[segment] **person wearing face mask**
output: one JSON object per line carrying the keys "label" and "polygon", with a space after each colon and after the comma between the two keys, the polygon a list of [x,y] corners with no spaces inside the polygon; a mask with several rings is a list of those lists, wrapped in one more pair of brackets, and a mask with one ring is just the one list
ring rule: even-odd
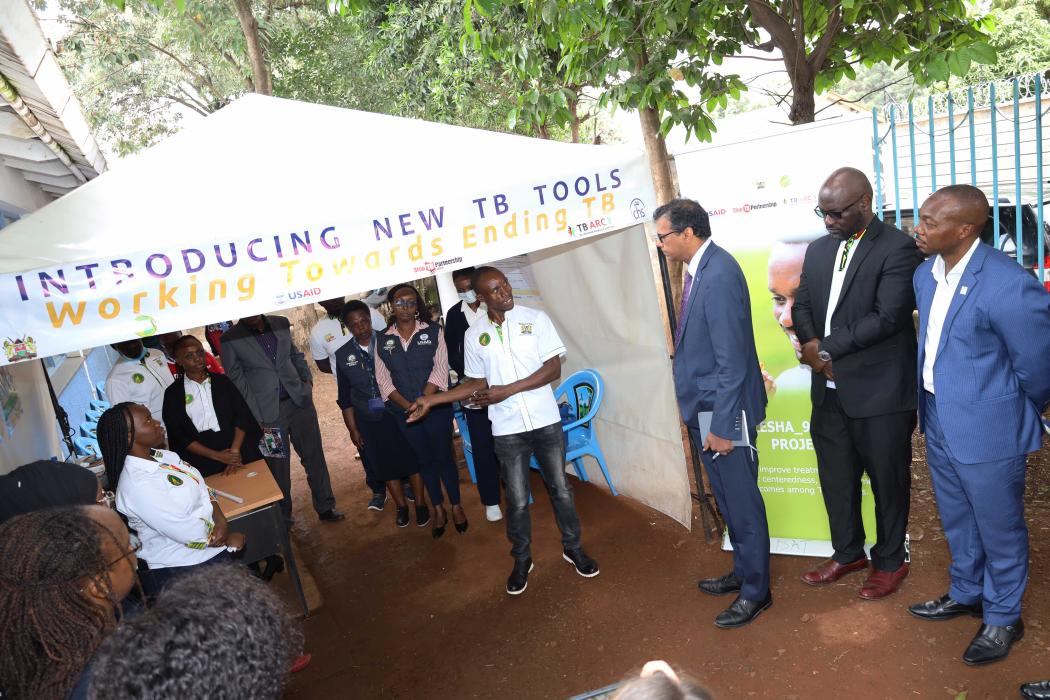
{"label": "person wearing face mask", "polygon": [[132,339],[113,344],[120,357],[107,376],[105,390],[109,402],[113,405],[126,402],[137,403],[146,407],[153,418],[163,426],[163,400],[166,389],[174,382],[174,378],[168,366],[166,355],[162,350],[146,348],[140,339]]}
{"label": "person wearing face mask", "polygon": [[812,367],[812,436],[834,552],[833,556],[802,576],[803,582],[815,586],[829,585],[850,573],[867,569],[869,562],[864,550],[865,534],[861,513],[861,472],[870,476],[876,511],[876,543],[871,549],[872,570],[857,596],[868,601],[884,598],[897,590],[908,573],[905,542],[910,499],[911,437],[916,424],[916,337],[912,314],[916,304],[911,277],[923,258],[911,237],[877,218],[872,211],[873,189],[865,174],[853,168],[841,168],[832,173],[820,189],[815,213],[822,219],[829,234],[809,244],[793,309],[793,326],[801,348],[801,362]]}
{"label": "person wearing face mask", "polygon": [[[467,401],[462,407],[470,438],[479,496],[486,509],[486,519],[493,522],[502,519],[500,505],[499,468],[492,435],[492,425],[485,410]],[[446,315],[444,334],[450,368],[455,371],[460,381],[464,379],[464,338],[468,329],[474,322],[487,316],[487,306],[477,295],[471,285],[471,278],[475,271],[475,267],[470,267],[453,271],[453,281],[461,301],[450,308]]]}

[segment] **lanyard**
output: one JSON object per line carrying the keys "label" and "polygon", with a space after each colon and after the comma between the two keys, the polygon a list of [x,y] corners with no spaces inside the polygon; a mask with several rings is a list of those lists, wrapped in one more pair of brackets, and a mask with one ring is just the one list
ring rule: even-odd
{"label": "lanyard", "polygon": [[371,388],[373,397],[379,397],[379,392],[378,385],[375,376],[374,354],[376,350],[377,340],[374,335],[369,344],[369,349],[366,351],[354,337],[354,342],[361,351],[359,354],[362,358],[362,363],[369,375],[371,382]]}
{"label": "lanyard", "polygon": [[502,325],[496,325],[495,328],[501,344],[505,343]]}

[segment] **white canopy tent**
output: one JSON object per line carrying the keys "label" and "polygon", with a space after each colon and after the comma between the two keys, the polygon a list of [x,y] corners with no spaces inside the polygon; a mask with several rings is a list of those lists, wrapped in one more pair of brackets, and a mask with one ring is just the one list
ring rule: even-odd
{"label": "white canopy tent", "polygon": [[5,341],[1,365],[288,307],[547,249],[534,263],[538,288],[569,347],[568,369],[590,365],[605,376],[607,393],[597,426],[617,488],[689,526],[690,496],[658,301],[640,224],[652,215],[653,195],[645,156],[631,148],[566,144],[250,95],[147,150],[3,231],[0,270],[0,335]]}

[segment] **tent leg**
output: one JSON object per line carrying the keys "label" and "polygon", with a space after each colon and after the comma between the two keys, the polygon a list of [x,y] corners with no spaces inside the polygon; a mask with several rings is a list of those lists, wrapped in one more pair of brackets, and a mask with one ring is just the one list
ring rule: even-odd
{"label": "tent leg", "polygon": [[[710,502],[710,497],[704,486],[700,457],[696,447],[691,438],[687,440],[690,447],[690,459],[693,468],[697,489],[697,493],[691,493],[692,498],[698,502],[700,511],[705,540],[710,542],[718,538],[720,530],[718,518]],[[672,339],[676,336],[677,326],[677,319],[674,312],[673,292],[666,258],[662,250],[657,249],[659,266],[669,325]]]}

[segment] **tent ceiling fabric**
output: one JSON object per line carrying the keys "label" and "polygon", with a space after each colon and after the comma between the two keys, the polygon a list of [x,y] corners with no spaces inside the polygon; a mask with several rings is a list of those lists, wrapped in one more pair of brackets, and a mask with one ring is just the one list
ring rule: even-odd
{"label": "tent ceiling fabric", "polygon": [[438,271],[500,259],[631,226],[651,216],[654,198],[645,155],[634,148],[569,144],[385,116],[250,94],[138,155],[117,163],[111,170],[6,229],[0,271],[0,338],[34,341],[0,355],[0,364],[273,310],[423,277]]}

